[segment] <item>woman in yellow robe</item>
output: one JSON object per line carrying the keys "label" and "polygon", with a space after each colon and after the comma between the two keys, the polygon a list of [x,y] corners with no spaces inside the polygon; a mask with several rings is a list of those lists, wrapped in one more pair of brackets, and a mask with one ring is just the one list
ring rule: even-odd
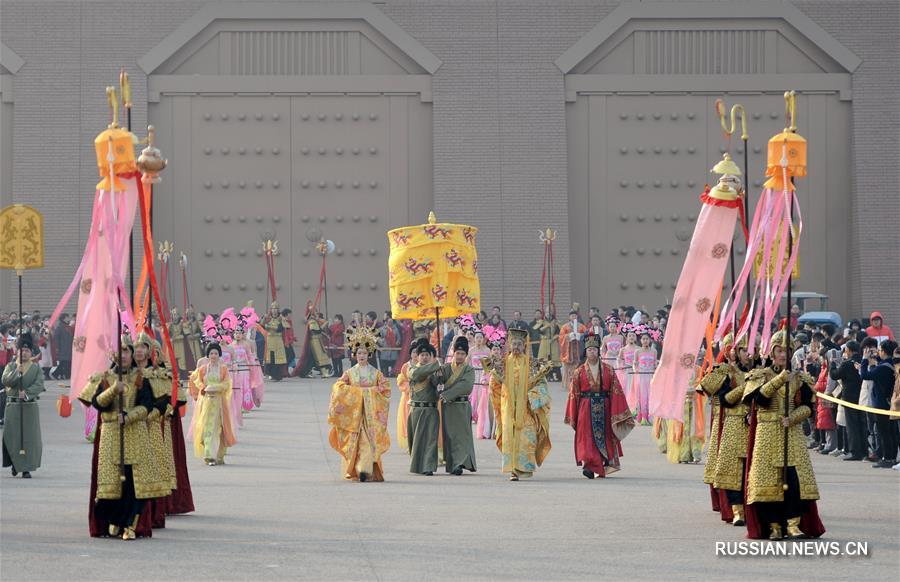
{"label": "woman in yellow robe", "polygon": [[374,354],[376,339],[374,332],[363,325],[349,331],[348,343],[352,356],[358,362],[351,369],[347,370],[333,386],[327,423],[332,427],[329,434],[329,444],[342,456],[342,474],[344,479],[363,482],[384,480],[381,457],[390,447],[390,438],[388,430],[388,418],[391,390],[389,382],[378,369],[369,364],[369,355]]}
{"label": "woman in yellow robe", "polygon": [[706,440],[705,431],[706,421],[705,417],[706,401],[705,393],[696,391],[701,368],[695,366],[693,375],[690,379],[686,388],[682,422],[672,419],[666,420],[665,441],[667,460],[672,464],[687,463],[699,463],[702,456],[702,450]]}
{"label": "woman in yellow robe", "polygon": [[221,347],[216,343],[212,343],[207,347],[206,356],[191,375],[189,383],[191,394],[196,403],[189,433],[193,436],[195,457],[204,459],[207,465],[212,466],[224,464],[224,458],[227,448],[237,443],[231,423],[230,400],[232,393],[231,375],[226,364],[220,359]]}

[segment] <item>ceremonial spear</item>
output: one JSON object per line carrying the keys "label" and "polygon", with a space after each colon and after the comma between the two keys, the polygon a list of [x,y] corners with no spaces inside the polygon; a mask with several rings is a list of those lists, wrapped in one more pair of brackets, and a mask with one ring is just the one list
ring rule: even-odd
{"label": "ceremonial spear", "polygon": [[[747,116],[745,108],[740,104],[733,105],[730,111],[730,126],[726,123],[725,102],[721,99],[717,99],[715,103],[716,112],[719,116],[721,125],[724,132],[729,139],[736,130],[736,116],[740,113],[741,123],[741,139],[743,143],[743,154],[744,160],[743,173],[746,180],[748,175],[749,134],[747,127]],[[749,200],[747,186],[744,183],[741,194],[743,201],[743,213],[741,225],[745,235],[745,246],[747,242],[746,217],[749,212]],[[731,285],[734,289],[736,278],[734,248],[732,244],[729,255],[731,279]],[[732,333],[736,336],[737,332],[738,320],[737,312],[735,312],[732,323]],[[746,295],[746,302],[749,307],[750,301],[750,290],[748,285]]]}
{"label": "ceremonial spear", "polygon": [[[789,417],[790,412],[791,386],[790,376],[792,367],[792,355],[790,351],[792,289],[794,269],[791,269],[788,274],[787,295],[787,313],[785,329],[785,349],[787,358],[786,365],[789,376],[784,399],[784,417]],[[796,134],[796,91],[789,91],[784,94],[785,102],[787,127],[784,131]],[[783,448],[782,487],[786,497],[788,489],[788,461],[789,427],[783,427]],[[788,230],[788,248],[793,248],[793,224],[794,212],[793,199],[796,195],[794,188],[794,176],[791,176],[791,187],[788,191],[791,200],[789,204],[790,208],[790,226]],[[786,140],[782,145],[781,167],[785,177],[787,175],[788,157]]]}
{"label": "ceremonial spear", "polygon": [[[124,483],[126,479],[124,455],[125,448],[124,433],[124,399],[122,363],[122,327],[121,308],[119,304],[119,298],[117,293],[115,306],[117,317],[116,333],[117,339],[117,374],[118,422],[119,444],[119,480]],[[113,178],[115,174],[115,156],[112,137],[110,135],[106,160],[109,166],[109,175],[111,179],[111,189],[110,200],[114,222],[118,220],[118,213],[115,201],[115,183]],[[111,128],[118,126],[117,117],[118,119],[117,101],[114,87],[107,87],[107,93],[112,110],[112,119]],[[131,237],[129,236],[129,259],[130,261]]]}
{"label": "ceremonial spear", "polygon": [[[122,105],[126,112],[126,129],[130,134],[132,131],[132,110],[131,89],[128,75],[123,68],[120,72],[120,85]],[[129,273],[130,295],[135,301],[134,268],[134,254],[133,231],[129,237],[129,245],[128,249],[129,255]]]}

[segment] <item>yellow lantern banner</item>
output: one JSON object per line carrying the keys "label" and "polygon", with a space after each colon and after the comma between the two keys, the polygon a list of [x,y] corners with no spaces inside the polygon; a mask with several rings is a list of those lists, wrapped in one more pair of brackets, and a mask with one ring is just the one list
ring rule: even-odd
{"label": "yellow lantern banner", "polygon": [[432,211],[428,224],[393,229],[387,233],[390,247],[389,268],[389,286],[393,318],[417,320],[433,318],[438,315],[443,318],[451,318],[480,311],[480,287],[477,271],[477,253],[475,240],[478,229],[471,226],[437,222]]}

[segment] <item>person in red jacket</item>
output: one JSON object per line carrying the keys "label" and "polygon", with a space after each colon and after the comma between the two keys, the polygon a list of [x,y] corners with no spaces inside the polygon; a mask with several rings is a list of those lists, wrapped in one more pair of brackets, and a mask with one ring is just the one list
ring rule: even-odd
{"label": "person in red jacket", "polygon": [[[817,404],[815,413],[816,417],[815,427],[822,433],[823,444],[818,451],[822,454],[830,454],[836,449],[836,431],[837,427],[832,411],[834,404],[825,400],[820,400]],[[829,376],[828,375],[830,367],[827,358],[828,348],[822,348],[819,353],[819,357],[822,364],[815,387],[815,391],[821,393],[825,393],[827,388]]]}
{"label": "person in red jacket", "polygon": [[870,316],[870,326],[865,330],[868,337],[875,337],[880,346],[882,341],[889,340],[896,341],[894,334],[890,327],[884,324],[883,317],[880,311],[873,311]]}
{"label": "person in red jacket", "polygon": [[344,317],[340,314],[335,314],[332,324],[328,327],[329,343],[329,354],[332,360],[333,373],[336,377],[340,377],[343,373],[343,360],[345,356],[344,338],[345,330]]}

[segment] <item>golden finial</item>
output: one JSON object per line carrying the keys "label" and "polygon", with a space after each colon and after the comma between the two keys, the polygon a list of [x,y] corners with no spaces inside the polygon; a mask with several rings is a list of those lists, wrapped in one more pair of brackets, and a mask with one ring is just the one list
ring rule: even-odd
{"label": "golden finial", "polygon": [[737,176],[741,175],[740,169],[732,159],[729,153],[725,153],[722,160],[715,165],[711,171],[711,173],[722,174],[727,174]]}
{"label": "golden finial", "polygon": [[430,211],[429,214],[428,219],[428,223],[431,224],[436,224],[436,216],[434,212],[435,211]]}
{"label": "golden finial", "polygon": [[111,111],[111,121],[107,128],[111,129],[119,127],[118,120],[118,101],[115,87],[109,85],[106,90],[108,101]]}
{"label": "golden finial", "polygon": [[263,242],[262,249],[265,254],[270,255],[276,256],[279,252],[278,247],[278,241],[276,240],[268,239]]}
{"label": "golden finial", "polygon": [[137,161],[137,166],[141,171],[150,183],[158,183],[159,179],[158,175],[167,165],[167,160],[162,157],[159,149],[154,146],[155,132],[154,126],[150,125],[148,127],[147,147],[143,149]]}
{"label": "golden finial", "polygon": [[786,123],[789,125],[783,131],[787,132],[795,133],[797,129],[796,120],[796,91],[791,90],[784,93],[786,118]]}
{"label": "golden finial", "polygon": [[164,262],[168,262],[169,258],[174,252],[174,244],[167,240],[163,240],[159,245],[159,252],[158,256],[159,260]]}
{"label": "golden finial", "polygon": [[730,130],[726,123],[725,102],[721,99],[716,99],[715,106],[716,111],[719,116],[722,128],[726,135],[730,137],[734,132],[736,128],[736,115],[740,113],[742,132],[741,139],[746,142],[749,138],[747,126],[747,118],[745,108],[740,104],[736,104],[731,108],[730,115]]}
{"label": "golden finial", "polygon": [[549,245],[556,240],[558,232],[549,227],[544,231],[539,232],[539,238],[542,243]]}
{"label": "golden finial", "polygon": [[121,94],[122,100],[122,104],[125,109],[132,109],[131,89],[129,77],[123,67],[120,72],[120,78],[119,76]]}

